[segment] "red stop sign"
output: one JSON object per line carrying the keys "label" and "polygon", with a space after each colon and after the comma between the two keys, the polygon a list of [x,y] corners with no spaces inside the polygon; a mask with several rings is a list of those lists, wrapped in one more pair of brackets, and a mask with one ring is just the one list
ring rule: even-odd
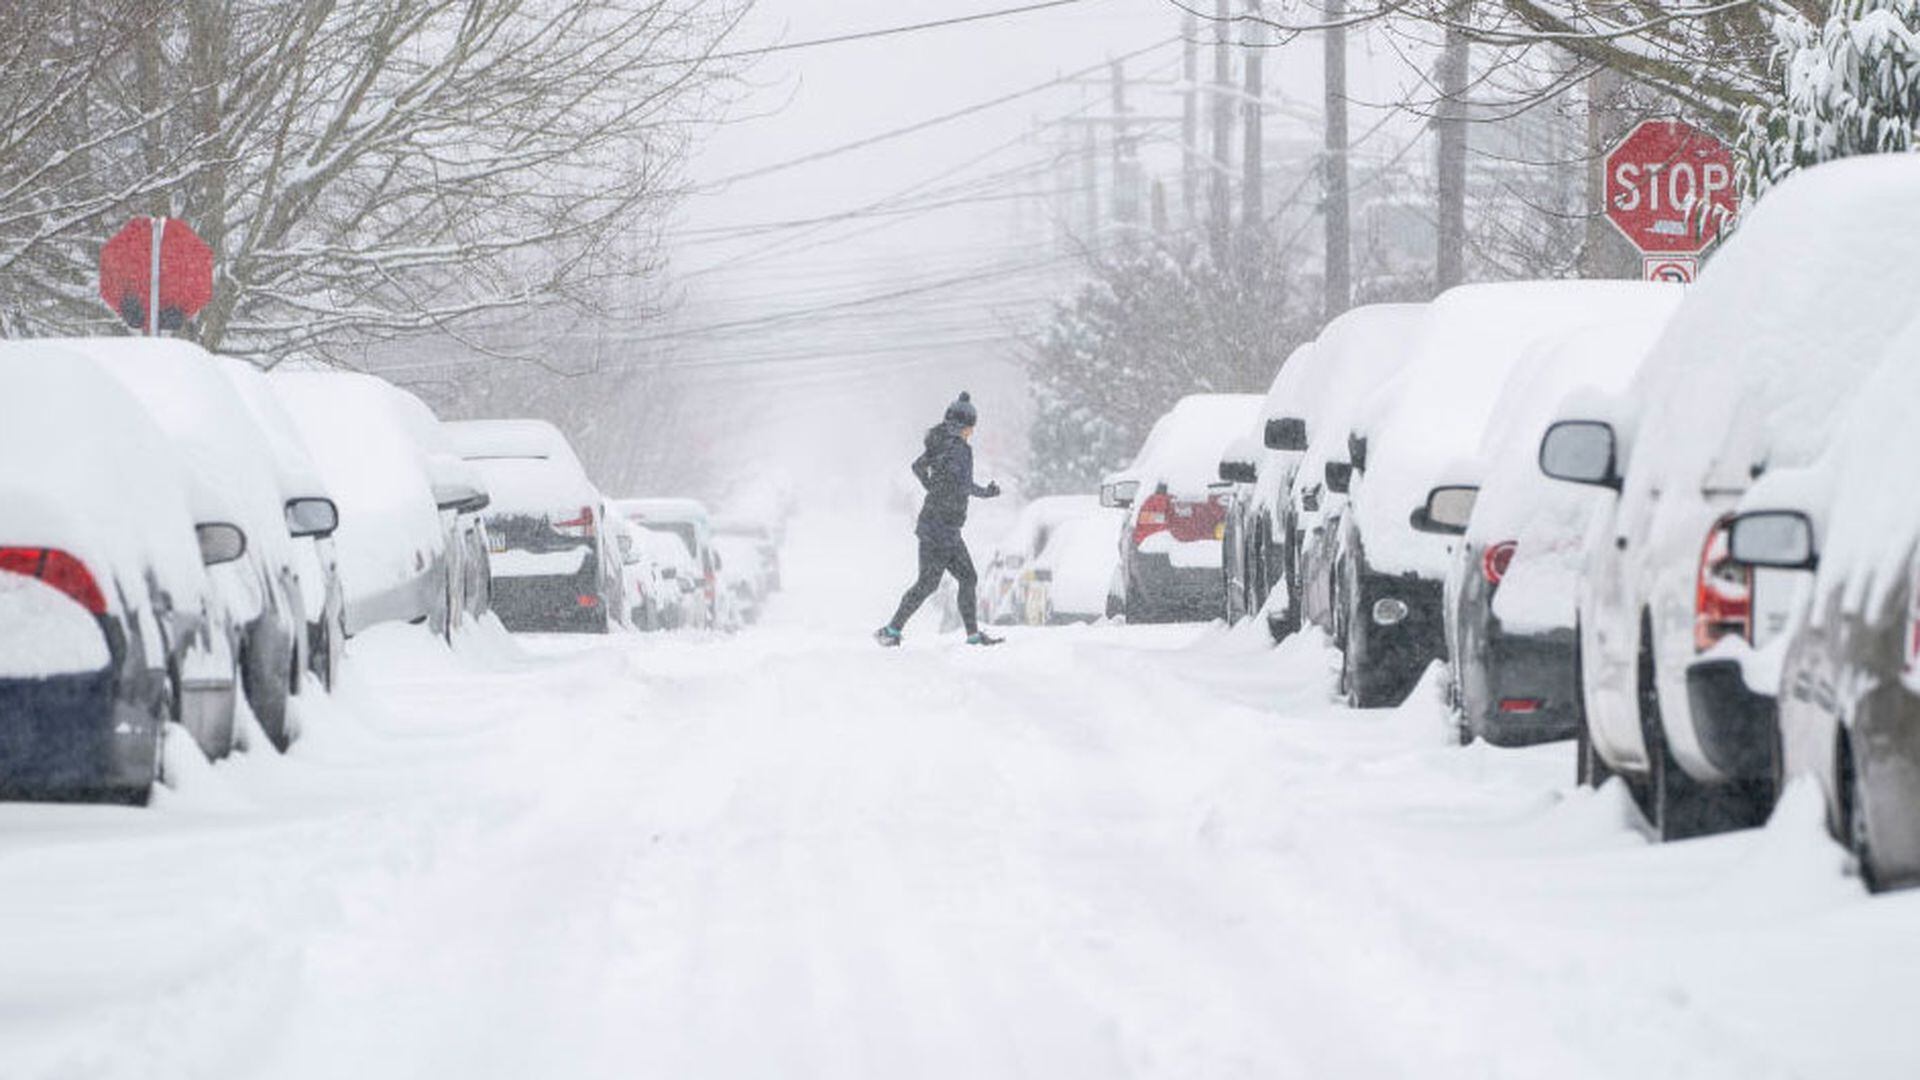
{"label": "red stop sign", "polygon": [[212,300],[214,255],[211,248],[182,220],[140,217],[132,220],[102,248],[100,259],[100,293],[104,301],[132,326],[143,330],[149,326],[155,271],[153,241],[156,224],[161,235],[158,269],[158,324],[161,329],[177,329]]}
{"label": "red stop sign", "polygon": [[1650,120],[1638,125],[1608,153],[1604,161],[1606,217],[1645,255],[1694,254],[1711,244],[1739,206],[1734,184],[1734,163],[1730,149],[1712,134],[1679,120]]}

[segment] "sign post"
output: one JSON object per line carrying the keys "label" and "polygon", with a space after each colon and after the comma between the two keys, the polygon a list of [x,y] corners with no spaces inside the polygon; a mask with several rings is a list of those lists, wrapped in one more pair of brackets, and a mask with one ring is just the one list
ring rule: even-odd
{"label": "sign post", "polygon": [[162,330],[177,330],[207,306],[213,295],[213,251],[185,222],[160,217],[135,218],[103,246],[100,257],[100,296],[131,327],[157,337]]}
{"label": "sign post", "polygon": [[1678,119],[1642,121],[1608,152],[1604,161],[1606,218],[1643,254],[1648,280],[1691,281],[1700,253],[1713,244],[1739,207],[1731,149],[1714,135]]}

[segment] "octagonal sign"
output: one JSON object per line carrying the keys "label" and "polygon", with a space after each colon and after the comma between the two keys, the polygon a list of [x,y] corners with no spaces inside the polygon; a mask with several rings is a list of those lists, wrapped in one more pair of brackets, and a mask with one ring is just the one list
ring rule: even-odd
{"label": "octagonal sign", "polygon": [[1717,238],[1724,224],[1737,212],[1739,201],[1734,186],[1734,164],[1731,150],[1717,137],[1682,120],[1647,120],[1637,126],[1605,156],[1605,214],[1618,230],[1645,255],[1691,255],[1702,251]]}

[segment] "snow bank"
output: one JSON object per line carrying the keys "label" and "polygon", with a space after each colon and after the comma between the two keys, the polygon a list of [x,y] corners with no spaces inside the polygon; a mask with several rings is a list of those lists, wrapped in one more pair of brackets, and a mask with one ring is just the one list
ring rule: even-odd
{"label": "snow bank", "polygon": [[1117,475],[1142,482],[1141,498],[1163,483],[1170,494],[1187,499],[1206,498],[1210,485],[1219,481],[1219,466],[1226,444],[1243,434],[1254,421],[1263,400],[1258,394],[1195,394],[1183,398],[1155,423],[1134,462]]}
{"label": "snow bank", "polygon": [[52,342],[0,342],[0,427],[0,544],[57,547],[83,560],[99,579],[110,610],[121,611],[120,581],[135,611],[147,609],[144,581],[149,573],[183,610],[200,608],[208,586],[190,516],[186,473],[171,442],[132,395],[88,359]]}
{"label": "snow bank", "polygon": [[1535,342],[1576,323],[1611,322],[1645,310],[1650,294],[1678,288],[1638,282],[1545,281],[1461,286],[1442,295],[1428,308],[1414,353],[1388,394],[1368,406],[1376,413],[1361,420],[1368,443],[1367,470],[1356,479],[1351,508],[1365,540],[1367,560],[1375,571],[1443,577],[1449,560],[1447,537],[1413,531],[1408,520],[1446,470],[1473,456],[1481,446],[1500,391]]}

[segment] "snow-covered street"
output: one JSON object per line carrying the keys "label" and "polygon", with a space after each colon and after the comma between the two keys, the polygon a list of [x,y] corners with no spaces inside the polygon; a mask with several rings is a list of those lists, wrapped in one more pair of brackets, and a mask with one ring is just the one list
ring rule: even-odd
{"label": "snow-covered street", "polygon": [[837,528],[817,517],[795,523],[787,588],[761,626],[731,638],[694,634],[522,640],[476,632],[451,653],[417,628],[384,626],[355,641],[343,691],[306,712],[306,737],[286,759],[257,751],[211,767],[175,752],[157,809],[0,805],[0,1077],[818,1077],[1901,1076],[1920,1058],[1912,973],[1920,967],[1920,893],[1868,898],[1826,836],[1812,791],[1792,790],[1768,829],[1660,847],[1641,838],[1621,789],[1576,791],[1567,743],[1520,752],[1452,747],[1430,687],[1399,711],[1357,714],[1329,704],[1333,653],[1304,637],[1272,651],[1256,629],[1108,627],[1014,631],[1000,649],[969,651],[922,616],[901,651],[879,651],[866,637],[910,575],[911,546],[896,523]]}

